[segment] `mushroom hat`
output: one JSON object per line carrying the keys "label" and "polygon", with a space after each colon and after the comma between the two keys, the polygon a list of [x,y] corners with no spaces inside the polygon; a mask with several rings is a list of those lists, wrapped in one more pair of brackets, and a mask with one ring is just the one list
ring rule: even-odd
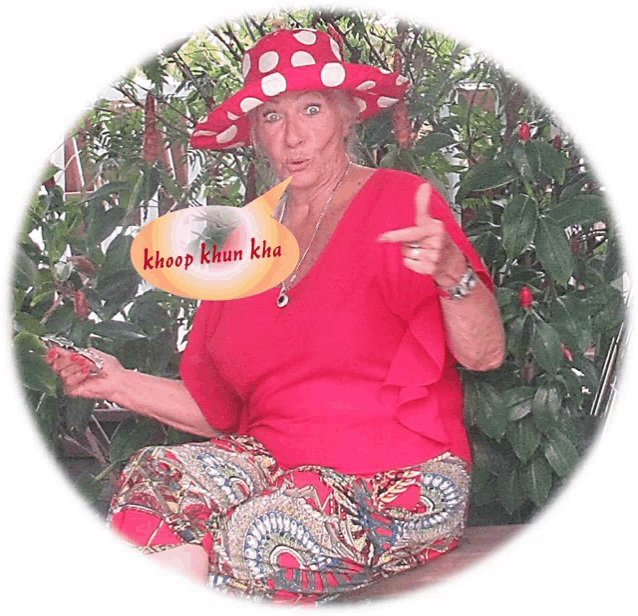
{"label": "mushroom hat", "polygon": [[403,98],[409,82],[408,78],[400,74],[371,66],[344,62],[339,44],[326,32],[309,29],[286,30],[282,29],[266,35],[244,54],[242,63],[243,87],[210,112],[204,120],[197,124],[191,136],[191,146],[201,149],[223,149],[239,147],[250,143],[250,129],[248,113],[270,99],[287,92],[307,91],[345,90],[350,92],[359,110],[359,119],[364,120],[390,107]]}

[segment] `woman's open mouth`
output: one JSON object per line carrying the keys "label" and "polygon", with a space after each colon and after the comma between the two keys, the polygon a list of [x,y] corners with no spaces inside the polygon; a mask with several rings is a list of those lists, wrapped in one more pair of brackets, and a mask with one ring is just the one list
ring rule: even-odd
{"label": "woman's open mouth", "polygon": [[300,159],[298,160],[292,160],[286,161],[285,165],[288,171],[291,173],[302,171],[309,165],[311,159]]}

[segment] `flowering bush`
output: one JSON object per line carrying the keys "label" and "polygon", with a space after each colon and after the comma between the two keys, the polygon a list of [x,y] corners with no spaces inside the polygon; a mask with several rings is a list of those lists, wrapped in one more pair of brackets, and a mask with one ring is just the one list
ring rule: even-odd
{"label": "flowering bush", "polygon": [[[362,125],[359,152],[363,164],[407,169],[431,180],[449,200],[495,280],[507,335],[507,360],[499,370],[483,374],[465,371],[466,415],[475,455],[471,521],[486,523],[525,520],[555,492],[583,455],[600,417],[591,413],[607,354],[616,341],[624,319],[618,234],[611,223],[603,192],[574,141],[549,111],[501,68],[451,39],[402,21],[392,25],[371,16],[334,12],[296,11],[275,16],[287,25],[327,29],[339,40],[348,61],[369,63],[389,70],[400,66],[413,84],[404,103]],[[26,216],[15,267],[14,292],[15,347],[27,398],[42,430],[60,457],[72,446],[95,459],[95,472],[78,480],[88,496],[99,498],[106,480],[134,450],[149,443],[174,443],[193,438],[145,419],[126,418],[110,423],[99,418],[94,401],[66,398],[44,360],[40,334],[62,334],[81,346],[91,345],[117,356],[126,367],[175,378],[184,335],[192,320],[196,303],[150,288],[142,282],[129,259],[131,240],[151,207],[159,213],[205,203],[241,206],[264,190],[266,180],[250,149],[240,148],[230,152],[195,152],[187,147],[187,136],[197,120],[239,86],[242,50],[278,24],[269,14],[211,28],[171,47],[115,85],[120,101],[101,100],[78,124],[65,147],[78,149],[78,158],[69,154],[63,191],[61,170],[49,168]]]}

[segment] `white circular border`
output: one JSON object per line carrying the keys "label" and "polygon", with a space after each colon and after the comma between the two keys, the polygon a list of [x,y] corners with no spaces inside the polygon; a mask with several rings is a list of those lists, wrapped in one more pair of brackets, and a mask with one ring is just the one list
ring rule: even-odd
{"label": "white circular border", "polygon": [[[0,40],[5,59],[3,77],[6,89],[2,99],[4,124],[2,160],[5,212],[7,228],[15,230],[12,241],[3,242],[4,318],[8,320],[11,270],[18,231],[36,181],[49,153],[60,144],[66,132],[106,87],[137,62],[163,46],[209,24],[264,12],[265,4],[244,0],[233,8],[237,13],[212,15],[210,1],[185,0],[176,16],[169,3],[149,9],[123,0],[113,0],[102,14],[89,10],[78,0],[60,0],[39,7],[37,21],[29,6],[17,4]],[[633,438],[638,432],[631,400],[636,399],[635,379],[625,378],[633,366],[633,344],[621,380],[618,402],[592,452],[555,505],[551,505],[525,533],[479,565],[440,585],[391,600],[414,612],[444,606],[458,614],[473,610],[507,613],[513,605],[519,614],[574,612],[580,608],[614,610],[632,598],[631,557],[637,546],[634,531],[622,525],[633,506],[626,486],[633,484]],[[418,12],[405,0],[392,5],[398,14],[463,40],[503,63],[567,123],[609,194],[614,214],[626,230],[635,219],[630,152],[638,141],[638,130],[631,114],[612,113],[612,100],[632,101],[633,29],[619,0],[613,0],[599,11],[579,11],[551,0],[538,0],[533,11],[519,9],[506,0],[457,0],[449,5],[432,3]],[[236,602],[200,589],[169,572],[150,565],[141,566],[140,557],[111,537],[57,471],[26,411],[14,376],[3,381],[10,398],[4,412],[2,466],[10,480],[3,494],[2,520],[12,572],[5,586],[5,601],[10,605],[13,598],[35,610],[68,601],[92,614],[110,613],[119,602],[144,610],[205,609],[230,602],[242,611],[261,613],[273,608]],[[613,493],[617,508],[600,516],[591,507]],[[3,375],[16,373],[7,339],[3,339]],[[388,605],[384,602],[338,609],[383,613]],[[626,237],[623,246],[631,274],[635,271],[636,253]],[[387,4],[368,2],[360,8],[387,15]],[[618,530],[607,531],[603,518],[618,524]],[[104,43],[118,40],[104,54]]]}

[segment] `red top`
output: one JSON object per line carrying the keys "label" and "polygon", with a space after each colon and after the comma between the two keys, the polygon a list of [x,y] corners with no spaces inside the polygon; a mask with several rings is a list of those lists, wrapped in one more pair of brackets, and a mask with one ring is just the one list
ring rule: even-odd
{"label": "red top", "polygon": [[[415,225],[415,193],[423,179],[404,172],[380,169],[376,171],[353,199],[323,251],[308,273],[289,291],[290,303],[284,308],[277,307],[278,287],[251,297],[225,301],[204,301],[198,309],[180,368],[182,378],[210,424],[218,430],[250,434],[264,444],[284,469],[312,463],[359,476],[417,464],[446,451],[470,461],[470,449],[463,423],[463,402],[461,382],[446,344],[438,292],[432,278],[411,272],[403,264],[399,245],[376,242],[381,232]],[[443,221],[447,232],[464,253],[483,281],[492,289],[490,277],[441,196],[433,190],[429,215]]]}

